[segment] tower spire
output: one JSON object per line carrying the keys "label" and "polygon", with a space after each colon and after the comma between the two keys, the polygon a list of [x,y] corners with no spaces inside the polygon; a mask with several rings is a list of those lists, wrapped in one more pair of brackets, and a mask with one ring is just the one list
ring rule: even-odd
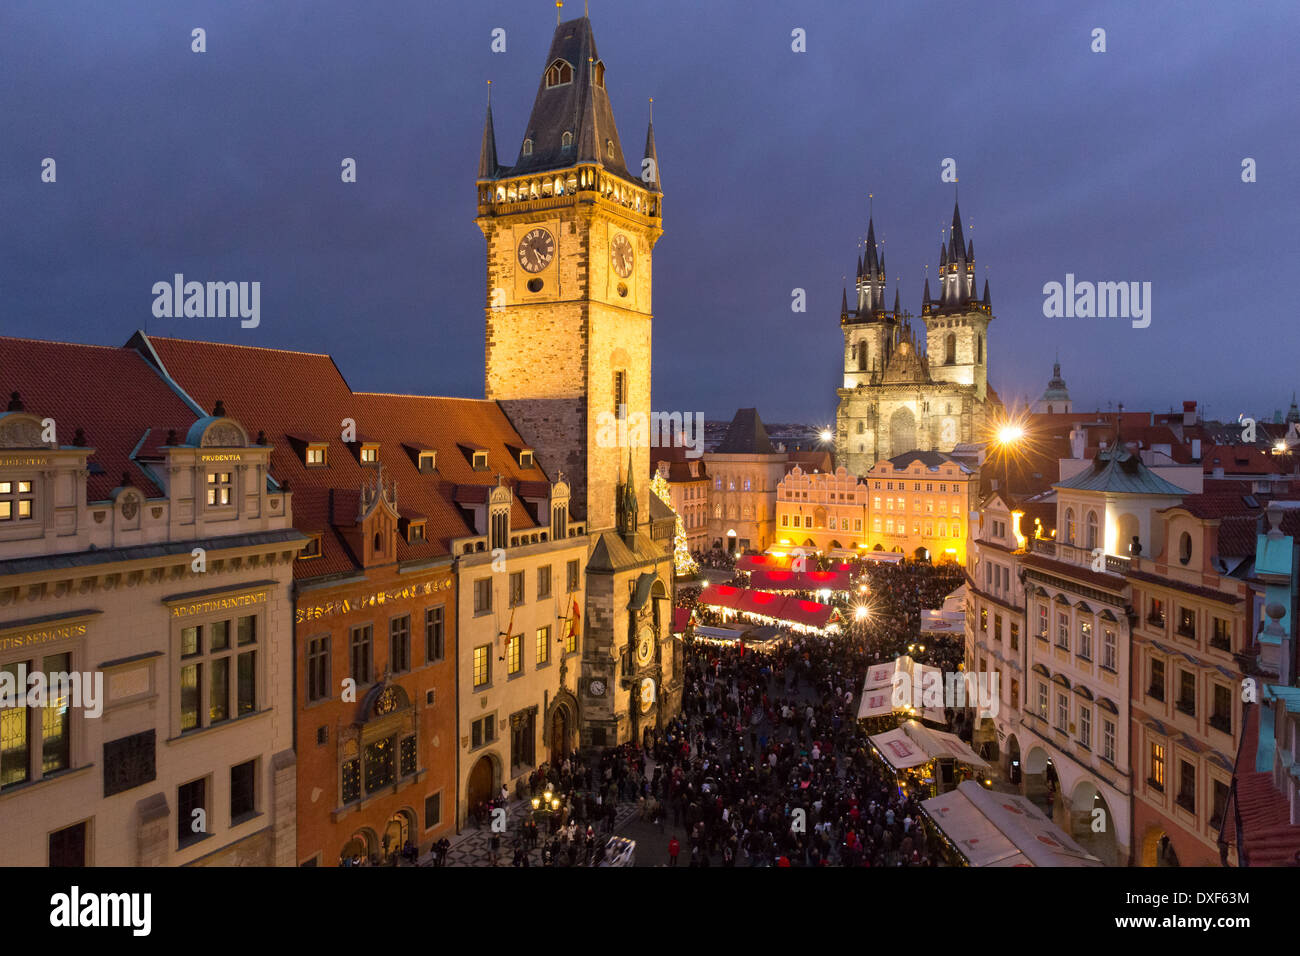
{"label": "tower spire", "polygon": [[649,117],[644,158],[647,162],[643,162],[642,171],[642,179],[652,191],[661,192],[661,183],[659,169],[659,163],[655,141],[653,122],[653,97],[649,97]]}
{"label": "tower spire", "polygon": [[495,178],[499,169],[496,147],[494,126],[491,105],[491,81],[488,80],[488,99],[484,130],[481,148],[478,176],[479,180]]}

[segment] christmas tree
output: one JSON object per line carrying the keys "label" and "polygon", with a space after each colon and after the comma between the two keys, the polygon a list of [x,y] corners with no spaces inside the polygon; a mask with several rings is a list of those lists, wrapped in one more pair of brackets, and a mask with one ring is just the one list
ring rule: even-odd
{"label": "christmas tree", "polygon": [[[683,519],[675,513],[674,551],[675,576],[682,577],[693,575],[699,568],[689,549]],[[651,490],[670,508],[672,507],[670,489],[668,483],[661,473],[656,472],[650,483]]]}

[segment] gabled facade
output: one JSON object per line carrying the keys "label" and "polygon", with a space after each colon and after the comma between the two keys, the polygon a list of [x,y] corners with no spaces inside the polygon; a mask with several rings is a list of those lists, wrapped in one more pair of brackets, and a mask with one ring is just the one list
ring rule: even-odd
{"label": "gabled facade", "polygon": [[1160,513],[1163,536],[1152,556],[1132,558],[1128,571],[1132,603],[1137,614],[1133,630],[1132,733],[1135,766],[1142,768],[1135,786],[1134,828],[1139,864],[1151,866],[1174,859],[1182,866],[1214,866],[1220,864],[1218,840],[1228,802],[1235,759],[1242,739],[1241,664],[1251,645],[1254,602],[1247,582],[1221,572],[1220,529],[1226,514],[1212,498],[1197,494]]}
{"label": "gabled facade", "polygon": [[833,473],[807,473],[796,465],[777,485],[776,504],[777,543],[783,547],[799,547],[821,552],[850,551],[856,554],[866,547],[867,512],[868,496],[866,483],[851,474],[842,466]]}

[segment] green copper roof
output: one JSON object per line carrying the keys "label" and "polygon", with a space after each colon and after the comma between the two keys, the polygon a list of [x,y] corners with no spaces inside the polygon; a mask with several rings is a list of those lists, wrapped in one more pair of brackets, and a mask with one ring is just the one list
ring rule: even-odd
{"label": "green copper roof", "polygon": [[1120,444],[1100,451],[1091,466],[1068,479],[1054,484],[1055,488],[1125,494],[1138,494],[1172,496],[1184,496],[1191,493],[1158,476],[1142,463],[1139,457]]}

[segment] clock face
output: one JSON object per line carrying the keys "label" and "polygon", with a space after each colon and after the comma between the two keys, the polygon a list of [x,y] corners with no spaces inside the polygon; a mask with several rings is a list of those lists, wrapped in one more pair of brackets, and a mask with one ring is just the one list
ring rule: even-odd
{"label": "clock face", "polygon": [[555,249],[555,239],[548,230],[539,227],[531,230],[520,240],[517,250],[518,261],[525,271],[532,273],[539,273],[553,261]]}
{"label": "clock face", "polygon": [[636,655],[638,663],[645,665],[652,659],[654,647],[653,634],[650,628],[643,628],[640,634],[636,650]]}
{"label": "clock face", "polygon": [[627,237],[621,233],[614,237],[611,246],[611,260],[615,270],[619,276],[625,278],[629,276],[633,268],[634,256],[631,244]]}
{"label": "clock face", "polygon": [[639,696],[640,708],[643,713],[647,712],[654,706],[655,698],[655,685],[652,679],[647,678],[641,682]]}
{"label": "clock face", "polygon": [[605,684],[603,680],[597,679],[593,679],[589,685],[589,691],[594,696],[603,696],[605,691]]}

